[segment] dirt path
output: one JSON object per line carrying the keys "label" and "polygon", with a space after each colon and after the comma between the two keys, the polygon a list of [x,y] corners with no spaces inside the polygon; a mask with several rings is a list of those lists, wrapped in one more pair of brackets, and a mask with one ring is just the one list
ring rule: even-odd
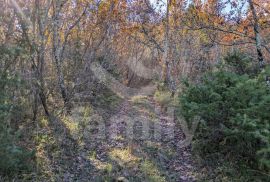
{"label": "dirt path", "polygon": [[[175,122],[174,118],[172,118],[165,113],[160,113],[160,107],[154,102],[152,98],[145,98],[138,101],[124,101],[120,107],[119,112],[110,118],[108,125],[108,136],[107,134],[108,141],[101,151],[106,151],[103,158],[108,160],[108,153],[110,159],[114,161],[114,166],[119,166],[124,168],[117,172],[117,175],[113,174],[114,178],[122,178],[134,181],[194,181],[192,174],[193,168],[190,151],[190,147],[182,148],[177,145],[179,141],[184,140],[184,135],[179,125]],[[128,132],[126,128],[132,126],[133,126],[133,132]],[[145,123],[148,123],[148,129],[143,129]],[[148,132],[145,136],[143,132]]]}
{"label": "dirt path", "polygon": [[[169,116],[165,113],[160,113],[160,107],[156,104],[152,98],[140,98],[132,100],[125,100],[120,106],[118,111],[101,124],[97,121],[102,120],[102,116],[95,114],[91,118],[91,122],[81,127],[75,134],[69,129],[62,132],[52,131],[51,134],[54,138],[57,148],[56,152],[48,153],[46,155],[48,159],[50,167],[50,173],[46,176],[57,181],[147,181],[151,181],[155,182],[164,181],[190,182],[195,181],[193,176],[194,170],[189,147],[182,148],[178,146],[179,141],[184,140],[184,135],[175,119]],[[66,123],[65,126],[57,126],[57,128],[66,127]]]}

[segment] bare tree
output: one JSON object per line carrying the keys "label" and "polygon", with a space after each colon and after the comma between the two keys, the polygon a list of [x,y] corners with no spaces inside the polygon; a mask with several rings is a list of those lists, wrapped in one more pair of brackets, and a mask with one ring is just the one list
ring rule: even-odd
{"label": "bare tree", "polygon": [[46,115],[49,116],[50,114],[47,103],[47,100],[45,92],[44,70],[45,58],[46,44],[48,37],[45,32],[47,28],[49,22],[48,18],[49,14],[49,9],[52,1],[47,1],[44,3],[41,1],[35,0],[33,3],[33,22],[30,21],[23,13],[18,5],[15,1],[11,1],[12,5],[14,8],[18,17],[20,25],[22,29],[22,34],[28,45],[30,50],[30,58],[33,77],[33,86],[34,84],[33,92],[34,96],[33,111],[33,119],[36,120],[38,102],[38,98],[39,98],[43,106]]}
{"label": "bare tree", "polygon": [[64,27],[63,24],[63,20],[61,20],[61,15],[60,17],[61,11],[62,11],[64,6],[67,1],[54,0],[53,3],[53,17],[52,28],[53,38],[52,42],[53,46],[53,61],[54,59],[57,75],[59,88],[60,88],[62,98],[67,109],[68,111],[70,108],[70,97],[65,83],[63,71],[63,57],[68,38],[72,29],[79,23],[81,19],[84,15],[87,9],[87,5],[84,9],[81,15],[69,26],[68,25],[66,29],[64,32],[64,40],[61,40],[61,36],[60,34]]}

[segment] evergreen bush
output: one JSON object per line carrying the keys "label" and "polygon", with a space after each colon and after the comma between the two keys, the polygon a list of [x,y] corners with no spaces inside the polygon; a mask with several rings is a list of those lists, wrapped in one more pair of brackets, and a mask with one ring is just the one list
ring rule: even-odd
{"label": "evergreen bush", "polygon": [[[240,67],[237,63],[242,62],[241,56],[229,56],[225,58],[227,65],[229,61],[232,67],[234,71],[221,69],[214,72],[207,73],[203,78],[201,84],[186,84],[186,87],[180,97],[180,114],[184,116],[187,121],[191,122],[193,118],[199,116],[202,120],[195,136],[194,147],[201,155],[206,156],[220,154],[227,159],[231,159],[231,161],[238,161],[246,166],[246,168],[262,171],[270,171],[270,89],[264,78],[269,72],[269,68],[256,76],[252,75],[244,74],[246,68],[240,69],[234,67]],[[245,70],[243,72],[238,70]]]}
{"label": "evergreen bush", "polygon": [[0,56],[1,65],[4,65],[4,69],[0,69],[0,175],[11,175],[16,173],[22,170],[28,170],[30,166],[29,165],[29,160],[32,156],[33,153],[17,145],[18,141],[17,138],[16,133],[11,126],[10,120],[15,112],[16,114],[17,104],[13,100],[14,94],[12,94],[16,91],[16,87],[20,84],[20,80],[18,76],[9,72],[7,64],[18,54],[19,49],[11,48],[1,47]]}

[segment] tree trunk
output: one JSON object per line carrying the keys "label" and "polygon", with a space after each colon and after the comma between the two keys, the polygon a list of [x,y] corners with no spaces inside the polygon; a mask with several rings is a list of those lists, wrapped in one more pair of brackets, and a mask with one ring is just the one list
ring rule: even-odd
{"label": "tree trunk", "polygon": [[173,97],[176,89],[175,90],[175,86],[174,81],[171,74],[172,71],[171,62],[169,58],[170,40],[168,39],[170,39],[169,35],[170,37],[169,17],[170,5],[171,1],[169,0],[167,0],[166,18],[165,23],[164,41],[164,48],[163,59],[162,78],[163,82],[167,85],[169,89],[172,93],[172,95]]}
{"label": "tree trunk", "polygon": [[42,40],[42,44],[39,52],[39,61],[38,61],[40,65],[39,66],[39,70],[38,75],[40,83],[39,88],[39,96],[44,109],[46,115],[49,116],[49,112],[47,104],[47,99],[45,93],[45,85],[44,76],[43,71],[44,73],[45,56],[45,49],[44,40]]}
{"label": "tree trunk", "polygon": [[264,64],[264,60],[262,50],[262,46],[260,33],[260,29],[258,21],[258,19],[255,8],[253,2],[253,0],[249,0],[249,3],[253,18],[254,22],[254,25],[253,25],[255,36],[256,46],[258,58],[260,69],[263,69],[265,65]]}
{"label": "tree trunk", "polygon": [[40,88],[39,92],[39,96],[44,109],[45,115],[49,117],[50,116],[49,109],[48,109],[46,96],[45,96],[43,88]]}
{"label": "tree trunk", "polygon": [[57,75],[59,88],[60,88],[62,98],[64,102],[65,108],[69,110],[69,98],[67,90],[64,79],[63,71],[62,58],[62,51],[63,51],[62,47],[59,33],[60,29],[60,15],[61,5],[62,7],[61,1],[57,0],[56,0],[54,6],[54,10],[53,29],[53,58],[55,62]]}

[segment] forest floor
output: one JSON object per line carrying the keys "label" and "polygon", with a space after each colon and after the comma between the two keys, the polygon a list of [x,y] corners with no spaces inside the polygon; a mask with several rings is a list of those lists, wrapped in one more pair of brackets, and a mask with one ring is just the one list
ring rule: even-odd
{"label": "forest floor", "polygon": [[[190,182],[195,181],[195,168],[192,159],[190,146],[186,147],[180,147],[176,144],[185,138],[180,126],[176,121],[165,113],[155,111],[161,110],[160,106],[156,103],[152,97],[142,97],[138,96],[130,100],[120,100],[114,99],[113,108],[115,109],[100,110],[86,104],[76,106],[72,111],[71,116],[61,117],[54,117],[49,120],[43,119],[38,123],[37,130],[34,135],[36,143],[36,172],[32,174],[24,176],[24,180],[33,179],[39,181],[81,181],[151,181],[155,182],[164,181]],[[144,132],[143,127],[147,121],[149,128],[147,137],[142,138]],[[129,122],[133,122],[133,135],[126,130]],[[159,122],[160,130],[155,129],[155,122]],[[169,128],[173,126],[173,134]]]}

